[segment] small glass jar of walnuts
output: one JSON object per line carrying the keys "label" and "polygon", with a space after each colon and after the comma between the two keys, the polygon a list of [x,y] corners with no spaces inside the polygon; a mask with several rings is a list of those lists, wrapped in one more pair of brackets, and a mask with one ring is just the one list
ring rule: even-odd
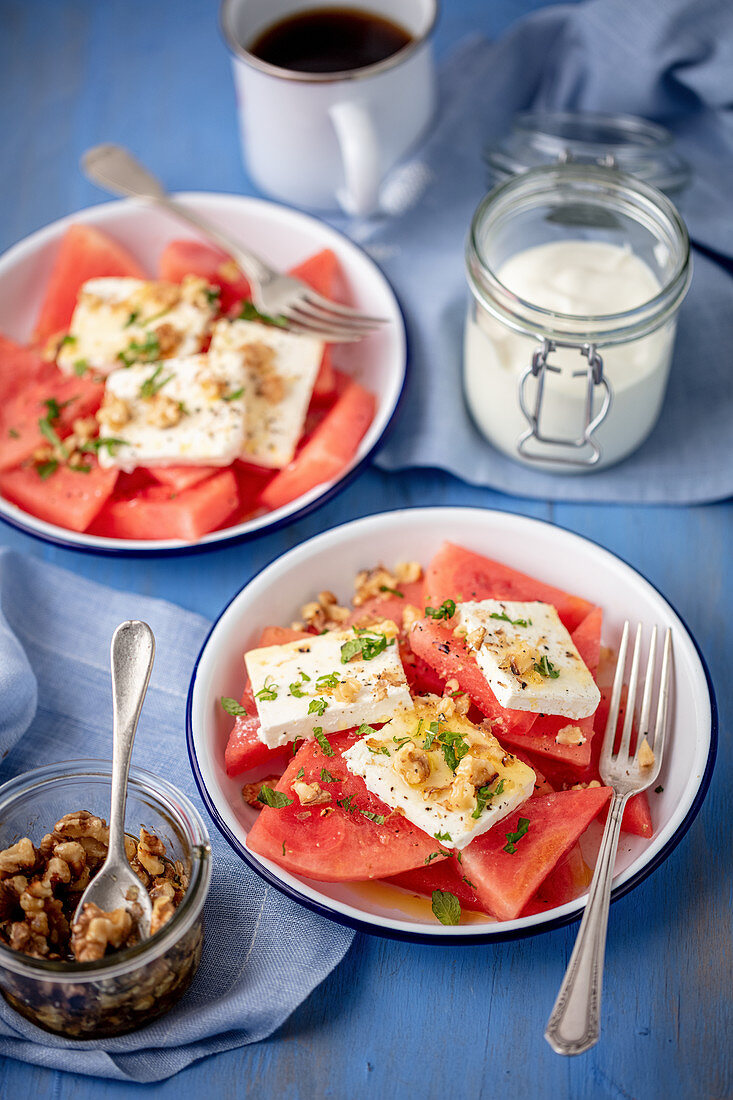
{"label": "small glass jar of walnuts", "polygon": [[72,761],[40,768],[0,787],[0,992],[15,1009],[44,1029],[82,1040],[120,1034],[147,1024],[168,1010],[187,989],[199,964],[203,941],[202,909],[211,876],[211,854],[208,834],[199,813],[181,793],[157,776],[132,768],[128,787],[126,848],[128,859],[152,901],[151,937],[140,941],[133,914],[122,908],[108,912],[86,905],[78,921],[74,915],[83,890],[102,865],[107,852],[108,830],[104,816],[110,799],[110,765],[94,761]]}

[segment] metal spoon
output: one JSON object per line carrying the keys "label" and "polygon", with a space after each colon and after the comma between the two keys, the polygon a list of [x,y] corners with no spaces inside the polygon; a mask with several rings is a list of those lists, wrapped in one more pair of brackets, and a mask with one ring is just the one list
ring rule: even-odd
{"label": "metal spoon", "polygon": [[152,907],[149,896],[127,860],[124,843],[125,835],[124,826],[128,776],[135,734],[152,669],[155,650],[155,640],[150,627],[142,621],[126,621],[118,626],[113,636],[110,651],[113,704],[113,753],[108,853],[102,867],[84,891],[74,914],[74,922],[78,921],[86,904],[93,903],[106,912],[120,907],[130,910],[135,902],[142,914],[136,919],[140,939],[149,937]]}

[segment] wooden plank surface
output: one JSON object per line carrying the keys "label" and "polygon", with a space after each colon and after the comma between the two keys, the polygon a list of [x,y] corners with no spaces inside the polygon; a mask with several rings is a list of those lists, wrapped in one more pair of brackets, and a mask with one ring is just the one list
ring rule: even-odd
{"label": "wooden plank surface", "polygon": [[[2,526],[0,543],[115,586],[160,595],[211,617],[252,574],[287,548],[340,522],[383,509],[422,504],[459,504],[492,507],[548,519],[594,539],[630,562],[662,590],[687,621],[707,657],[719,696],[722,735],[719,762],[708,799],[684,842],[652,877],[613,907],[607,955],[603,1039],[593,1052],[569,1062],[554,1056],[541,1035],[574,940],[574,927],[515,943],[460,949],[420,947],[359,935],[345,961],[270,1040],[205,1060],[153,1089],[156,1097],[246,1096],[383,1098],[424,1097],[596,1098],[730,1097],[730,888],[731,690],[733,529],[730,504],[690,509],[547,505],[468,486],[434,470],[388,475],[372,469],[329,505],[290,529],[215,554],[162,561],[112,561],[48,547]],[[98,140],[120,140],[149,160],[173,187],[252,192],[238,159],[233,95],[225,50],[218,37],[215,0],[4,0],[0,5],[0,128],[5,152],[0,161],[0,247],[4,248],[42,224],[102,198],[75,171],[79,153]],[[52,1072],[7,1059],[0,1063],[0,1096],[53,1096],[59,1100],[143,1096],[144,1088]],[[494,34],[537,4],[529,0],[446,0],[436,43],[441,53],[472,29]]]}

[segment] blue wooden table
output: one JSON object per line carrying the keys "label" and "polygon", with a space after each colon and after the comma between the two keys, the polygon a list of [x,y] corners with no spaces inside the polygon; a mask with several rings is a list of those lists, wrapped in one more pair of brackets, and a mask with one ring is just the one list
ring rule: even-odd
{"label": "blue wooden table", "polygon": [[[640,569],[678,607],[703,647],[719,692],[722,737],[717,771],[704,808],[684,842],[655,874],[613,908],[607,955],[603,1038],[593,1051],[571,1062],[554,1056],[541,1035],[572,946],[575,927],[519,942],[458,950],[420,947],[359,935],[344,962],[269,1040],[205,1060],[154,1089],[159,1097],[243,1096],[384,1098],[493,1097],[723,1098],[731,1095],[729,1039],[725,1016],[730,997],[730,819],[733,632],[730,627],[733,544],[729,504],[688,509],[562,505],[525,501],[465,485],[434,470],[388,475],[372,469],[329,505],[291,528],[215,554],[156,561],[114,561],[53,549],[2,526],[0,543],[123,589],[160,595],[211,617],[255,571],[291,546],[339,522],[383,509],[416,504],[471,504],[541,517],[593,538]],[[121,141],[149,161],[172,188],[253,192],[238,159],[233,95],[226,52],[217,32],[217,0],[1,0],[0,5],[0,249],[53,219],[102,199],[77,173],[78,156],[88,146],[102,140]],[[98,1081],[6,1060],[0,1064],[0,1096],[133,1097],[147,1087]],[[527,0],[445,0],[436,42],[440,54],[471,30],[494,35],[539,3]]]}

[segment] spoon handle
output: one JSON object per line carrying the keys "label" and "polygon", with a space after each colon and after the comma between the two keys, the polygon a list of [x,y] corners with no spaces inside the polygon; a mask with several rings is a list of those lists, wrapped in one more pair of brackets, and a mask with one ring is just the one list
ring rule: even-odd
{"label": "spoon handle", "polygon": [[124,828],[128,775],[136,730],[152,669],[155,650],[155,640],[150,627],[142,621],[126,621],[118,626],[113,636],[110,651],[113,705],[113,751],[110,818],[109,829],[109,857],[120,854],[124,859]]}

